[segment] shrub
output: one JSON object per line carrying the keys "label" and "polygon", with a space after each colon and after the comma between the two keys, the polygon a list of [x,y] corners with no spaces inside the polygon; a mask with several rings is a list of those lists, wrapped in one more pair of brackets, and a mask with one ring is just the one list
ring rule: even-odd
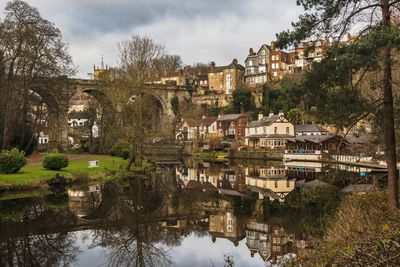
{"label": "shrub", "polygon": [[44,168],[50,170],[60,170],[68,166],[69,162],[67,157],[57,152],[53,152],[45,155],[45,156],[42,163]]}
{"label": "shrub", "polygon": [[112,148],[110,152],[111,157],[112,156],[116,156],[120,157],[124,159],[128,159],[130,155],[130,153],[129,144],[125,142],[117,142]]}
{"label": "shrub", "polygon": [[11,173],[15,173],[19,171],[22,167],[26,165],[27,161],[26,162],[25,153],[22,151],[17,150],[19,149],[13,149],[9,151],[3,150],[0,154],[0,173],[10,174]]}

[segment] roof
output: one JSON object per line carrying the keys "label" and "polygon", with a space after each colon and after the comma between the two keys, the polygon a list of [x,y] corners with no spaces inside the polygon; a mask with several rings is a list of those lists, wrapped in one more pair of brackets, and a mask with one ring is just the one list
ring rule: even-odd
{"label": "roof", "polygon": [[295,137],[291,135],[281,134],[252,134],[254,135],[244,136],[247,138],[293,138]]}
{"label": "roof", "polygon": [[245,67],[240,64],[236,63],[237,62],[233,62],[226,66],[217,66],[212,69],[209,70],[209,73],[213,73],[222,72],[223,70],[230,69],[234,69],[245,70]]}
{"label": "roof", "polygon": [[295,132],[327,132],[326,130],[318,125],[314,124],[298,124],[296,125],[295,126]]}
{"label": "roof", "polygon": [[229,121],[236,120],[242,117],[244,117],[247,115],[243,114],[225,114],[227,115],[222,115],[219,117],[218,117],[217,121]]}
{"label": "roof", "polygon": [[321,143],[333,138],[339,137],[340,136],[332,135],[313,135],[310,136],[297,136],[294,138],[287,138],[286,140],[289,142],[308,142],[317,143]]}
{"label": "roof", "polygon": [[195,127],[200,126],[202,121],[200,120],[198,120],[190,118],[183,118],[181,122],[183,124],[179,126],[182,126],[185,122],[187,123],[189,127]]}
{"label": "roof", "polygon": [[248,128],[253,127],[268,126],[275,122],[277,120],[281,117],[284,117],[281,115],[273,115],[271,116],[265,116],[260,120],[250,122],[246,127]]}
{"label": "roof", "polygon": [[219,118],[217,117],[205,117],[207,118],[203,118],[201,121],[201,124],[205,126],[209,126],[213,123]]}

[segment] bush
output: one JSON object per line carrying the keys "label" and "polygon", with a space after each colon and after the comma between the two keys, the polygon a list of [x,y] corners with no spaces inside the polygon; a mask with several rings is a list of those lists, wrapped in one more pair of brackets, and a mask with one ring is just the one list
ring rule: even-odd
{"label": "bush", "polygon": [[53,152],[54,153],[48,153],[44,158],[42,163],[44,168],[50,170],[60,170],[68,166],[69,162],[67,157],[61,154]]}
{"label": "bush", "polygon": [[10,174],[11,173],[15,173],[19,171],[22,167],[26,165],[27,161],[26,162],[25,153],[22,151],[17,150],[19,149],[13,149],[9,151],[3,150],[0,154],[0,173]]}
{"label": "bush", "polygon": [[128,159],[130,155],[130,153],[129,144],[125,142],[119,142],[113,146],[110,152],[111,157],[112,156],[116,156],[120,157],[124,159]]}

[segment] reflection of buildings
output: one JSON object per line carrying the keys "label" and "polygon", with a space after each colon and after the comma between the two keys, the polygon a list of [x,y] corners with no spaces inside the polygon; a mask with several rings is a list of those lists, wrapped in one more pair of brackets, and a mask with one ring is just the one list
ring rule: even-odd
{"label": "reflection of buildings", "polygon": [[232,211],[228,211],[222,214],[210,215],[209,220],[209,232],[212,237],[212,241],[215,242],[217,238],[225,238],[229,240],[236,246],[238,246],[240,240],[241,240],[245,237],[245,233],[243,223],[239,218],[234,215]]}
{"label": "reflection of buildings", "polygon": [[260,199],[264,199],[266,197],[272,200],[278,200],[283,203],[285,197],[292,191],[295,189],[295,178],[288,178],[284,166],[276,165],[278,166],[258,166],[248,167],[245,169],[246,179],[245,179],[247,187],[252,191],[258,193]]}
{"label": "reflection of buildings", "polygon": [[271,261],[276,262],[277,259],[287,254],[292,253],[297,253],[295,254],[303,253],[307,246],[306,241],[301,239],[297,240],[294,234],[290,233],[280,226],[271,226],[263,222],[259,222],[255,220],[249,220],[246,224],[246,244],[250,251],[252,258],[257,252],[264,261]]}
{"label": "reflection of buildings", "polygon": [[245,185],[243,176],[239,167],[229,167],[225,168],[221,165],[216,165],[207,163],[203,163],[192,167],[176,167],[176,179],[183,189],[198,189],[204,191],[213,191],[228,195],[239,196],[244,196],[248,191]]}
{"label": "reflection of buildings", "polygon": [[269,233],[269,227],[267,224],[258,222],[252,220],[246,223],[246,244],[250,251],[252,258],[257,252],[264,261],[268,260],[271,254],[270,251],[270,245],[268,231]]}
{"label": "reflection of buildings", "polygon": [[91,185],[88,190],[68,190],[69,202],[69,207],[77,216],[82,217],[88,215],[89,211],[94,208],[98,206],[101,200],[101,187],[98,185]]}

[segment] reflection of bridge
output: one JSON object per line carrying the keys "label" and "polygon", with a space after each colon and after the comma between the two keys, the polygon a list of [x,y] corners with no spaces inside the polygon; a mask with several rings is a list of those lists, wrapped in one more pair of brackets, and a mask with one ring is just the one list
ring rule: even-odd
{"label": "reflection of bridge", "polygon": [[[65,148],[67,144],[68,108],[69,101],[73,95],[79,92],[88,93],[97,99],[103,108],[105,114],[112,116],[118,115],[122,108],[112,101],[110,89],[97,80],[73,79],[63,76],[55,78],[39,79],[33,82],[30,89],[40,95],[47,106],[49,114],[48,121],[49,140],[53,147]],[[155,104],[160,108],[161,120],[162,123],[170,123],[174,116],[171,105],[171,100],[175,95],[181,99],[190,97],[189,91],[186,87],[165,85],[152,84],[146,86],[144,92],[151,95],[154,99]],[[118,121],[118,118],[112,117],[110,121]]]}

